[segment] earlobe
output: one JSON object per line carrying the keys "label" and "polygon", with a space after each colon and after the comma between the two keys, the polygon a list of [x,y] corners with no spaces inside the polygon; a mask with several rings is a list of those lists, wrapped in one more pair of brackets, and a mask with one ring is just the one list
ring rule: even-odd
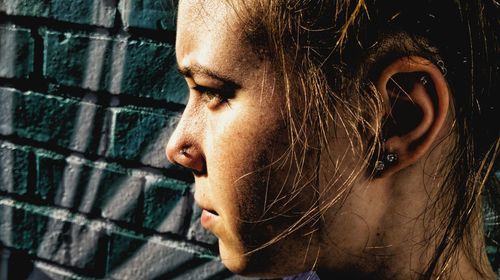
{"label": "earlobe", "polygon": [[443,128],[449,109],[449,90],[444,76],[437,66],[425,58],[419,57],[405,57],[396,60],[384,69],[378,77],[376,87],[382,96],[385,103],[386,113],[382,126],[385,139],[383,146],[382,158],[389,154],[396,154],[398,160],[390,165],[385,167],[383,172],[379,172],[379,177],[389,176],[417,162],[429,151],[432,144],[437,140],[439,133]]}

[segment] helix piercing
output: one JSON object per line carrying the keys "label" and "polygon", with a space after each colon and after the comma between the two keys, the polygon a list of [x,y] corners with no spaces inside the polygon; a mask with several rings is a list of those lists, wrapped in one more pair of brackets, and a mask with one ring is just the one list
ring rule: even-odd
{"label": "helix piercing", "polygon": [[425,77],[427,76],[423,76],[420,78],[420,82],[423,83],[421,84],[425,86],[428,82],[427,78]]}
{"label": "helix piercing", "polygon": [[447,68],[446,70],[445,64],[443,60],[438,60],[440,61],[436,61],[438,62],[436,63],[439,68],[440,68],[442,73],[443,73],[443,76],[446,76],[447,72]]}

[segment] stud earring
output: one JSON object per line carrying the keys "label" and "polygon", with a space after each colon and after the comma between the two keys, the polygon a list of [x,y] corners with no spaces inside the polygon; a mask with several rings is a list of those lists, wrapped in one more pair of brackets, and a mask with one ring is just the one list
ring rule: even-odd
{"label": "stud earring", "polygon": [[398,154],[394,152],[392,153],[388,153],[384,155],[383,155],[382,159],[376,161],[374,167],[375,174],[376,176],[380,176],[382,172],[386,170],[388,168],[394,165],[398,162]]}

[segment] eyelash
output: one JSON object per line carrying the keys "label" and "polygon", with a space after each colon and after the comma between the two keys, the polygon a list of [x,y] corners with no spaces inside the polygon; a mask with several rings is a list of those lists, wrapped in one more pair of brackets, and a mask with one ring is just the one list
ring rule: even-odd
{"label": "eyelash", "polygon": [[217,102],[217,106],[219,104],[228,103],[229,99],[228,94],[227,94],[223,91],[203,86],[199,85],[195,86],[191,88],[201,94],[207,98],[208,98],[207,102],[211,102],[214,100],[218,101]]}

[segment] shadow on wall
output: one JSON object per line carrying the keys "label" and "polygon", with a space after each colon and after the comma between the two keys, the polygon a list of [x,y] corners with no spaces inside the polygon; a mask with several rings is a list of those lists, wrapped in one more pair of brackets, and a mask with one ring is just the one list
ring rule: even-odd
{"label": "shadow on wall", "polygon": [[[31,260],[28,255],[21,251],[12,251],[5,248],[0,242],[0,280],[18,279],[37,280],[50,280],[51,278],[39,269],[34,266]],[[21,267],[23,269],[18,269]]]}

